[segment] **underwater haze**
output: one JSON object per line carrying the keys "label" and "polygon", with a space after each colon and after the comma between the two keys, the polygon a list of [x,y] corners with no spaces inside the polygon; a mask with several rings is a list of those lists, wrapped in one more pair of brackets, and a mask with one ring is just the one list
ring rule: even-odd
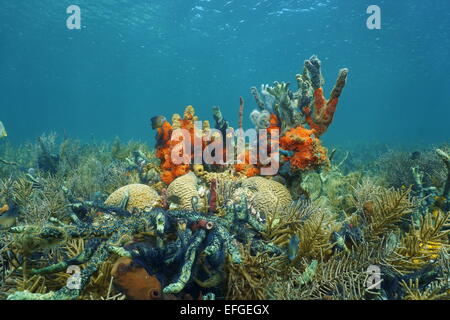
{"label": "underwater haze", "polygon": [[[324,138],[328,144],[356,141],[398,143],[438,143],[448,141],[450,136],[450,61],[447,56],[450,49],[450,2],[441,0],[403,0],[399,1],[363,0],[146,0],[1,0],[0,9],[0,118],[8,131],[8,139],[16,143],[35,139],[45,131],[87,140],[91,138],[110,140],[116,136],[124,140],[133,139],[144,140],[153,146],[155,134],[151,132],[150,117],[161,114],[168,118],[188,105],[193,105],[201,119],[211,119],[211,107],[220,106],[225,118],[237,125],[240,95],[246,100],[244,126],[251,126],[248,115],[256,106],[248,88],[264,84],[272,84],[274,80],[295,83],[295,73],[301,73],[304,61],[316,53],[322,62],[326,93],[330,92],[339,68],[349,68],[349,76],[332,125]],[[66,27],[67,7],[73,4],[81,8],[81,30],[70,30]],[[373,4],[381,8],[381,30],[369,30],[366,25],[368,6]]]}
{"label": "underwater haze", "polygon": [[[450,300],[450,0],[76,0],[0,0],[0,300]],[[161,306],[164,315],[216,315],[251,308],[238,302],[217,309],[187,304],[181,308]]]}

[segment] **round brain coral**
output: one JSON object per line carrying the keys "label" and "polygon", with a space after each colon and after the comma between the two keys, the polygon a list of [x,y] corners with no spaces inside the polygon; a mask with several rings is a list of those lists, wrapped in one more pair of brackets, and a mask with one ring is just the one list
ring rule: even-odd
{"label": "round brain coral", "polygon": [[259,212],[264,214],[266,217],[271,215],[277,210],[283,210],[284,208],[292,203],[292,198],[288,189],[282,184],[274,180],[264,178],[259,176],[245,179],[242,183],[242,187],[253,191],[253,197],[250,201],[251,205]]}
{"label": "round brain coral", "polygon": [[192,203],[192,197],[199,197],[197,189],[197,178],[193,172],[189,172],[189,173],[177,178],[171,183],[167,189],[167,194],[169,202],[176,204],[179,209],[189,210],[193,210]]}
{"label": "round brain coral", "polygon": [[149,186],[142,184],[131,184],[120,188],[112,193],[105,202],[106,205],[111,206],[119,206],[125,196],[126,192],[128,192],[129,198],[126,208],[130,213],[133,209],[137,209],[140,211],[152,209],[156,205],[157,205],[160,199],[158,193],[154,189]]}

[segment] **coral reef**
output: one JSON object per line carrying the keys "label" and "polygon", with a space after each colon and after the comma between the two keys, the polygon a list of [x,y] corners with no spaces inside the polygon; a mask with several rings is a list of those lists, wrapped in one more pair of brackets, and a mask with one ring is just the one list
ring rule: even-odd
{"label": "coral reef", "polygon": [[[227,148],[237,151],[241,136],[236,135],[218,107],[213,108],[213,122],[199,120],[192,106],[186,107],[183,115],[175,114],[168,120],[162,115],[151,119],[152,128],[157,131],[155,150],[149,150],[145,143],[133,141],[122,143],[118,138],[110,143],[91,142],[87,144],[64,137],[60,142],[55,134],[43,135],[37,141],[16,147],[3,138],[0,153],[0,299],[102,299],[106,300],[205,299],[312,299],[422,300],[450,298],[449,275],[450,221],[449,198],[450,180],[449,149],[447,145],[409,152],[370,145],[359,150],[337,147],[328,152],[321,138],[331,125],[348,73],[347,69],[341,70],[328,100],[324,96],[320,59],[314,56],[304,62],[303,73],[296,76],[297,92],[290,91],[288,83],[281,82],[250,89],[257,108],[250,112],[250,118],[256,129],[263,129],[266,135],[246,144],[236,157],[241,163],[225,161]],[[251,162],[251,147],[261,147],[264,137],[271,143],[266,152],[275,158],[280,170],[272,174],[262,175],[268,165],[260,158]],[[236,127],[243,132],[244,99],[240,98]],[[215,162],[195,161],[195,151],[209,152]],[[371,282],[371,270],[378,270],[383,280],[379,286]],[[183,129],[187,135],[172,137],[176,129]],[[173,154],[187,162],[175,163]]]}
{"label": "coral reef", "polygon": [[[234,299],[448,299],[448,282],[441,280],[448,276],[449,213],[431,202],[423,202],[412,188],[395,189],[384,186],[384,181],[354,173],[347,175],[342,172],[342,160],[331,162],[330,171],[306,173],[302,182],[311,199],[294,201],[290,189],[276,177],[246,177],[229,170],[213,172],[197,167],[187,174],[176,178],[167,188],[161,188],[160,182],[154,182],[153,187],[140,185],[136,190],[145,190],[145,196],[153,199],[156,194],[162,208],[132,205],[134,191],[116,193],[114,202],[106,201],[120,186],[136,184],[126,170],[120,171],[129,181],[116,180],[114,188],[101,188],[83,200],[84,188],[76,183],[89,183],[103,176],[102,171],[91,171],[97,175],[87,180],[87,173],[77,180],[66,176],[65,183],[60,177],[47,175],[39,170],[30,174],[28,170],[18,172],[16,178],[1,178],[0,204],[4,214],[15,207],[18,212],[16,226],[6,225],[2,231],[0,283],[3,298],[16,299],[193,299],[205,294]],[[367,290],[365,270],[372,265],[379,265],[385,278],[380,289]],[[73,265],[81,267],[80,289],[71,289],[66,285],[71,278],[66,269]],[[77,175],[86,162],[82,158],[73,171],[63,171]],[[445,184],[434,185],[440,198],[444,194]],[[17,166],[8,166],[10,172],[17,170]],[[419,212],[417,224],[411,219]],[[185,197],[181,188],[190,188]],[[445,161],[440,161],[445,171]],[[109,161],[117,161],[112,155]]]}

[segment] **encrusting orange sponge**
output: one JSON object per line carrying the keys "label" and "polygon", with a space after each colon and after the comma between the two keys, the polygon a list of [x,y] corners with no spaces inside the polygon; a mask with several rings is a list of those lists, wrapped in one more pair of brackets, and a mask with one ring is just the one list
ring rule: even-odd
{"label": "encrusting orange sponge", "polygon": [[315,137],[315,129],[307,129],[301,126],[298,126],[287,131],[280,139],[280,147],[284,150],[293,152],[293,156],[285,156],[285,160],[290,161],[292,170],[311,170],[328,163],[328,159],[326,155],[326,149],[321,144],[319,139]]}

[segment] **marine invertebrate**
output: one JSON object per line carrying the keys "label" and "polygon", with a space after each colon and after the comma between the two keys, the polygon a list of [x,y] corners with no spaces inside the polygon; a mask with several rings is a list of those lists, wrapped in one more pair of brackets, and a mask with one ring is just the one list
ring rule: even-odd
{"label": "marine invertebrate", "polygon": [[[324,98],[322,85],[321,62],[315,55],[305,61],[302,75],[296,75],[298,90],[294,93],[289,88],[289,83],[275,81],[272,87],[268,86],[262,86],[262,91],[265,96],[272,96],[274,103],[272,108],[262,101],[255,87],[250,88],[259,109],[251,112],[251,119],[257,128],[268,128],[268,132],[274,129],[281,129],[280,145],[281,167],[280,172],[283,176],[288,178],[289,185],[294,175],[298,177],[300,172],[315,169],[329,165],[325,149],[320,142],[319,138],[328,128],[332,121],[339,98],[345,85],[348,73],[347,69],[340,70],[338,78],[328,101]],[[237,168],[241,171],[246,168]]]}
{"label": "marine invertebrate", "polygon": [[60,156],[57,154],[51,152],[50,148],[54,145],[54,141],[57,136],[51,136],[47,137],[43,136],[38,139],[40,151],[37,162],[38,162],[38,167],[42,170],[54,174],[58,171],[58,168],[60,160]]}
{"label": "marine invertebrate", "polygon": [[241,186],[249,190],[250,195],[249,202],[253,208],[265,218],[273,214],[278,211],[282,211],[292,203],[292,198],[288,189],[283,185],[277,181],[258,176],[248,178],[242,181]]}
{"label": "marine invertebrate", "polygon": [[317,258],[321,255],[328,255],[331,247],[331,236],[335,226],[332,222],[333,218],[329,212],[322,208],[317,207],[316,211],[311,214],[300,226],[297,233],[300,241],[299,246],[298,257],[309,258]]}
{"label": "marine invertebrate", "polygon": [[6,229],[11,227],[15,225],[18,215],[18,207],[14,205],[10,207],[7,203],[0,208],[0,229]]}
{"label": "marine invertebrate", "polygon": [[208,213],[215,213],[217,210],[217,181],[216,179],[212,179],[210,183],[209,203]]}
{"label": "marine invertebrate", "polygon": [[270,119],[271,115],[268,110],[263,110],[261,111],[256,109],[251,112],[250,116],[251,122],[255,125],[256,129],[267,129],[270,125]]}
{"label": "marine invertebrate", "polygon": [[224,118],[219,107],[218,106],[214,106],[213,109],[213,117],[215,121],[215,128],[219,130],[223,135],[224,137],[226,134],[226,130],[230,127],[229,122],[225,119]]}
{"label": "marine invertebrate", "polygon": [[139,152],[141,156],[143,155],[142,151],[139,150],[142,146],[138,143],[134,141],[130,141],[126,144],[122,144],[120,138],[116,137],[113,142],[111,146],[111,154],[113,158],[118,160],[123,161],[132,154],[136,152]]}
{"label": "marine invertebrate", "polygon": [[[159,202],[159,195],[153,188],[143,184],[132,184],[120,188],[112,193],[105,201],[105,205],[110,206],[117,207],[121,207],[132,213],[135,210],[141,211],[144,210],[149,210],[156,206]],[[125,203],[124,201],[125,197],[126,199]]]}
{"label": "marine invertebrate", "polygon": [[311,128],[314,129],[316,136],[319,137],[327,130],[333,119],[340,96],[345,85],[348,73],[348,69],[340,69],[336,83],[331,92],[329,100],[325,99],[321,82],[321,62],[315,55],[308,60],[305,61],[305,69],[308,70],[310,82],[313,90],[313,112],[309,106],[303,106],[303,112],[306,116],[306,120]]}
{"label": "marine invertebrate", "polygon": [[381,235],[386,234],[388,230],[397,229],[399,225],[409,214],[413,213],[415,208],[418,206],[417,200],[410,196],[411,189],[398,190],[382,188],[373,198],[373,209],[366,217],[370,222],[368,225],[370,229],[368,233],[375,239]]}
{"label": "marine invertebrate", "polygon": [[253,162],[251,158],[251,151],[247,149],[237,156],[239,161],[234,166],[235,171],[249,177],[257,176],[260,172],[260,167],[259,169],[258,164],[254,164],[251,162]]}
{"label": "marine invertebrate", "polygon": [[440,158],[441,158],[444,163],[447,170],[447,177],[446,182],[445,182],[442,196],[444,199],[448,199],[449,198],[450,188],[450,156],[448,153],[441,149],[436,149],[436,152]]}
{"label": "marine invertebrate", "polygon": [[280,139],[280,148],[288,152],[284,157],[284,161],[289,161],[291,170],[294,171],[299,170],[303,171],[308,170],[315,169],[321,166],[330,164],[326,155],[326,149],[321,145],[320,140],[314,136],[315,132],[316,131],[307,129],[301,126],[288,130]]}
{"label": "marine invertebrate", "polygon": [[299,111],[296,107],[293,102],[293,97],[292,93],[289,89],[289,83],[287,83],[275,81],[273,87],[268,87],[267,90],[268,93],[275,97],[275,103],[273,109],[279,120],[281,124],[281,129],[283,133],[291,128],[295,127],[300,120],[299,115],[300,117]]}
{"label": "marine invertebrate", "polygon": [[268,254],[269,253],[259,252],[255,255],[251,254],[251,251],[249,247],[240,246],[239,250],[242,257],[242,263],[237,264],[227,260],[226,268],[227,274],[227,291],[226,295],[227,299],[240,300],[263,300],[268,298],[269,291],[266,290],[267,282],[267,274],[271,272],[277,272],[279,269],[280,261],[279,257]]}
{"label": "marine invertebrate", "polygon": [[273,101],[273,108],[269,105],[272,103],[264,103],[260,97],[255,87],[251,87],[251,91],[260,110],[264,109],[276,115],[279,119],[281,131],[283,133],[297,127],[302,126],[306,123],[314,133],[317,138],[326,132],[333,119],[340,96],[345,85],[348,74],[348,69],[340,69],[336,83],[332,90],[328,100],[325,99],[322,86],[321,63],[317,56],[313,56],[304,62],[303,73],[296,75],[298,90],[294,93],[289,88],[289,83],[275,81],[272,87],[266,85],[261,88],[263,95],[267,97],[270,96]]}
{"label": "marine invertebrate", "polygon": [[149,275],[145,269],[130,258],[126,257],[121,257],[115,263],[112,270],[113,281],[114,285],[130,299],[135,300],[156,300],[162,298],[162,289],[161,282],[154,276]]}
{"label": "marine invertebrate", "polygon": [[[18,157],[18,165],[0,167],[0,218],[18,206],[17,225],[0,230],[0,296],[12,299],[84,299],[117,298],[140,299],[192,297],[242,299],[395,299],[449,298],[449,213],[442,197],[433,201],[415,199],[449,192],[446,186],[447,170],[441,163],[449,158],[435,152],[414,152],[408,161],[411,165],[402,170],[413,183],[395,190],[377,184],[380,173],[375,169],[355,171],[355,161],[341,170],[339,164],[326,171],[328,160],[320,138],[330,125],[340,93],[345,82],[346,72],[341,74],[328,102],[324,98],[319,62],[312,58],[297,79],[298,91],[293,93],[287,83],[276,82],[272,87],[262,86],[261,96],[253,89],[258,109],[251,113],[256,128],[267,129],[268,138],[275,140],[276,130],[281,131],[282,146],[280,153],[282,168],[279,174],[265,178],[260,176],[263,165],[250,163],[248,154],[243,153],[244,163],[239,166],[202,163],[176,167],[170,156],[174,146],[170,139],[174,129],[186,129],[191,138],[207,137],[213,130],[204,120],[202,132],[193,133],[193,121],[198,120],[192,107],[187,107],[183,115],[173,114],[171,123],[161,116],[152,119],[152,127],[158,131],[156,148],[160,164],[153,163],[151,154],[141,145],[136,149],[121,148],[115,157],[110,151],[110,143],[81,146],[79,159],[63,157],[54,174],[25,169],[20,164],[31,164]],[[132,191],[116,189],[137,182],[153,184],[152,191],[139,196],[161,199],[161,207],[142,199],[135,206]],[[379,266],[383,279],[380,291],[367,288],[367,270],[369,266]],[[69,276],[65,271],[69,265],[81,266],[81,287],[73,290],[65,285]],[[229,128],[229,124],[216,108],[215,115],[217,129]],[[2,157],[14,159],[15,153],[1,149]],[[108,193],[116,193],[115,200],[104,200]],[[302,193],[302,182],[314,186]],[[162,182],[145,175],[151,171],[151,177],[161,174]],[[202,141],[202,151],[209,142]],[[364,159],[366,168],[372,164]],[[367,175],[374,178],[362,180]]]}
{"label": "marine invertebrate", "polygon": [[[189,142],[194,142],[198,140],[202,141],[203,131],[200,132],[201,136],[196,137],[195,134],[199,132],[195,129],[195,122],[199,120],[195,113],[195,109],[191,106],[186,106],[182,120],[178,115],[174,116],[172,125],[162,117],[154,126],[157,131],[156,155],[160,160],[161,180],[167,184],[169,184],[176,178],[185,174],[191,170],[191,166],[190,165],[194,156],[194,145],[187,143],[188,150],[184,150],[184,148],[179,149],[178,146],[182,143],[186,142],[184,136],[180,136],[178,140],[172,138],[173,129],[184,129],[189,135]],[[177,152],[177,156],[183,159],[182,163],[173,164],[172,157],[174,152]],[[202,151],[206,144],[204,141],[201,143]],[[209,127],[208,121],[206,124],[206,132]]]}
{"label": "marine invertebrate", "polygon": [[172,128],[171,124],[167,121],[164,121],[161,126],[156,128],[157,130],[156,156],[160,161],[160,167],[161,171],[160,178],[164,183],[169,184],[177,177],[187,172],[189,165],[183,164],[177,166],[172,163],[171,155],[172,149],[172,144],[171,140]]}
{"label": "marine invertebrate", "polygon": [[404,300],[444,300],[449,299],[450,293],[440,286],[433,285],[428,287],[423,288],[423,287],[420,283],[419,279],[411,279],[407,282],[402,280],[401,284],[405,291],[405,295]]}
{"label": "marine invertebrate", "polygon": [[[265,223],[266,227],[263,232],[264,238],[281,247],[286,247],[293,236],[298,234],[304,222],[310,218],[312,214],[321,209],[309,201],[297,201],[284,208],[284,210],[277,210],[267,216]],[[297,256],[298,251],[297,249],[293,255]]]}
{"label": "marine invertebrate", "polygon": [[2,213],[9,211],[9,206],[6,204],[1,207],[0,208],[0,214],[4,214]]}
{"label": "marine invertebrate", "polygon": [[[86,264],[81,273],[81,288],[73,289],[67,287],[40,295],[34,295],[26,291],[14,293],[8,297],[11,299],[76,299],[86,287],[92,277],[98,269],[112,254],[144,260],[155,268],[162,268],[166,266],[168,270],[176,270],[171,276],[173,281],[164,287],[163,292],[167,294],[181,292],[195,277],[199,278],[195,265],[200,253],[205,252],[205,264],[211,267],[215,271],[211,277],[220,280],[220,269],[224,262],[225,257],[229,255],[234,263],[241,263],[241,257],[235,246],[235,240],[249,245],[254,252],[263,251],[275,254],[282,254],[282,250],[273,245],[265,243],[261,237],[262,225],[251,216],[244,201],[239,204],[235,204],[227,210],[225,217],[206,216],[194,211],[173,210],[167,211],[156,209],[136,215],[132,215],[106,222],[101,227],[76,221],[74,225],[66,225],[56,219],[38,229],[28,226],[22,226],[8,229],[11,233],[16,234],[21,238],[22,250],[29,252],[36,252],[45,247],[74,238],[82,237],[86,239],[99,238],[88,247],[89,251],[83,253],[78,257],[39,269],[33,269],[33,274],[39,275],[49,273],[62,271],[67,264]],[[155,236],[156,246],[145,249],[141,247],[136,251],[127,249],[126,244],[132,240],[132,235],[148,231]],[[175,231],[179,235],[174,242],[167,234]],[[199,282],[208,286],[214,286],[211,281],[203,280]],[[41,239],[36,241],[31,239]]]}
{"label": "marine invertebrate", "polygon": [[446,251],[450,248],[448,236],[450,234],[450,230],[445,230],[445,224],[450,221],[450,212],[444,214],[439,211],[436,215],[432,214],[427,214],[421,218],[420,226],[418,227],[411,225],[409,230],[400,240],[400,246],[395,249],[393,256],[388,259],[389,263],[397,268],[396,269],[405,274],[422,269],[428,264],[437,260],[441,251]]}
{"label": "marine invertebrate", "polygon": [[143,184],[153,184],[159,182],[159,168],[153,163],[151,161],[152,153],[148,157],[146,153],[139,149],[138,149],[131,152],[131,157],[124,158],[127,165],[127,171],[130,173],[137,173],[137,177],[139,182]]}
{"label": "marine invertebrate", "polygon": [[413,153],[395,150],[382,153],[375,162],[375,165],[388,186],[399,188],[403,186],[408,187],[413,185],[414,189],[417,182],[413,174],[412,169],[413,167],[422,172],[427,172],[422,178],[423,188],[435,187],[440,188],[444,186],[447,176],[446,168],[442,166],[442,160],[436,152],[435,150],[425,150],[419,153]]}
{"label": "marine invertebrate", "polygon": [[[274,108],[267,107],[253,86],[252,91],[259,108],[251,113],[251,118],[257,129],[267,129],[264,139],[260,139],[249,147],[268,148],[264,141],[271,141],[270,148],[266,151],[270,159],[270,169],[275,158],[278,169],[278,134],[281,128],[282,136],[280,141],[282,160],[281,175],[286,176],[298,175],[298,171],[312,170],[328,164],[326,149],[322,146],[318,137],[325,132],[332,120],[335,108],[339,97],[345,84],[347,73],[346,69],[342,69],[329,101],[325,101],[320,81],[320,61],[314,56],[305,62],[304,73],[298,81],[299,89],[296,93],[290,92],[288,83],[274,82],[274,87],[262,86],[264,94],[274,96]],[[198,119],[192,106],[188,106],[185,111],[183,120],[178,117],[173,122],[172,126],[162,117],[156,117],[159,121],[154,121],[153,127],[158,129],[157,144],[157,154],[161,161],[161,177],[168,185],[175,178],[189,171],[193,155],[192,148],[192,141],[197,141],[200,136],[204,138],[210,135],[209,123],[200,134],[196,129],[193,122]],[[261,159],[255,160],[254,152],[245,147],[243,151],[238,147],[237,162],[234,166],[235,171],[250,177],[265,173],[267,168]],[[211,144],[215,146],[216,140],[221,142],[234,143],[233,137],[229,137],[227,131],[229,124],[223,117],[218,107],[214,107],[213,111],[217,129],[222,133],[222,137],[213,137]],[[174,167],[169,156],[172,148],[171,144],[180,145],[180,142],[186,142],[186,146],[182,148],[177,148],[176,152],[180,152],[176,156],[183,159],[182,164]],[[189,141],[184,141],[187,137],[181,137],[176,141],[169,142],[174,124],[179,128],[186,130],[189,134]],[[223,166],[223,152],[232,146],[227,145],[226,149],[214,149],[215,166],[210,168],[218,169]],[[316,105],[312,114],[309,106],[302,105],[311,94],[309,88],[315,88],[315,99],[308,100]],[[243,118],[244,100],[240,97],[239,118],[238,125],[240,133],[243,129]],[[207,139],[202,139],[201,152],[208,146]],[[237,139],[238,146],[244,144],[240,134]],[[304,127],[308,122],[310,129]]]}
{"label": "marine invertebrate", "polygon": [[193,170],[195,174],[197,177],[201,177],[205,175],[206,173],[204,166],[200,164],[194,164],[193,166]]}
{"label": "marine invertebrate", "polygon": [[353,203],[360,218],[364,220],[367,227],[366,233],[368,237],[372,237],[373,240],[378,240],[380,236],[399,229],[402,224],[408,224],[412,214],[419,208],[420,200],[411,195],[411,188],[403,188],[399,190],[392,188],[387,188],[377,185],[371,179],[366,179],[355,187]]}
{"label": "marine invertebrate", "polygon": [[260,110],[264,110],[266,106],[265,102],[262,99],[256,87],[251,87],[251,94],[253,95],[258,107],[259,107]]}
{"label": "marine invertebrate", "polygon": [[193,210],[192,201],[193,197],[199,197],[197,190],[197,178],[194,173],[191,172],[177,178],[171,183],[167,189],[167,193],[168,201],[176,205],[180,209],[189,210]]}
{"label": "marine invertebrate", "polygon": [[[353,254],[340,253],[334,256],[328,261],[319,261],[314,272],[309,272],[309,282],[302,281],[304,272],[300,269],[293,269],[289,276],[274,280],[272,288],[272,297],[276,299],[325,300],[325,299],[348,300],[357,300],[365,299],[367,294],[366,287],[366,274],[360,271],[366,269],[372,258],[369,251],[362,250]],[[304,262],[304,270],[306,271],[310,265]]]}

